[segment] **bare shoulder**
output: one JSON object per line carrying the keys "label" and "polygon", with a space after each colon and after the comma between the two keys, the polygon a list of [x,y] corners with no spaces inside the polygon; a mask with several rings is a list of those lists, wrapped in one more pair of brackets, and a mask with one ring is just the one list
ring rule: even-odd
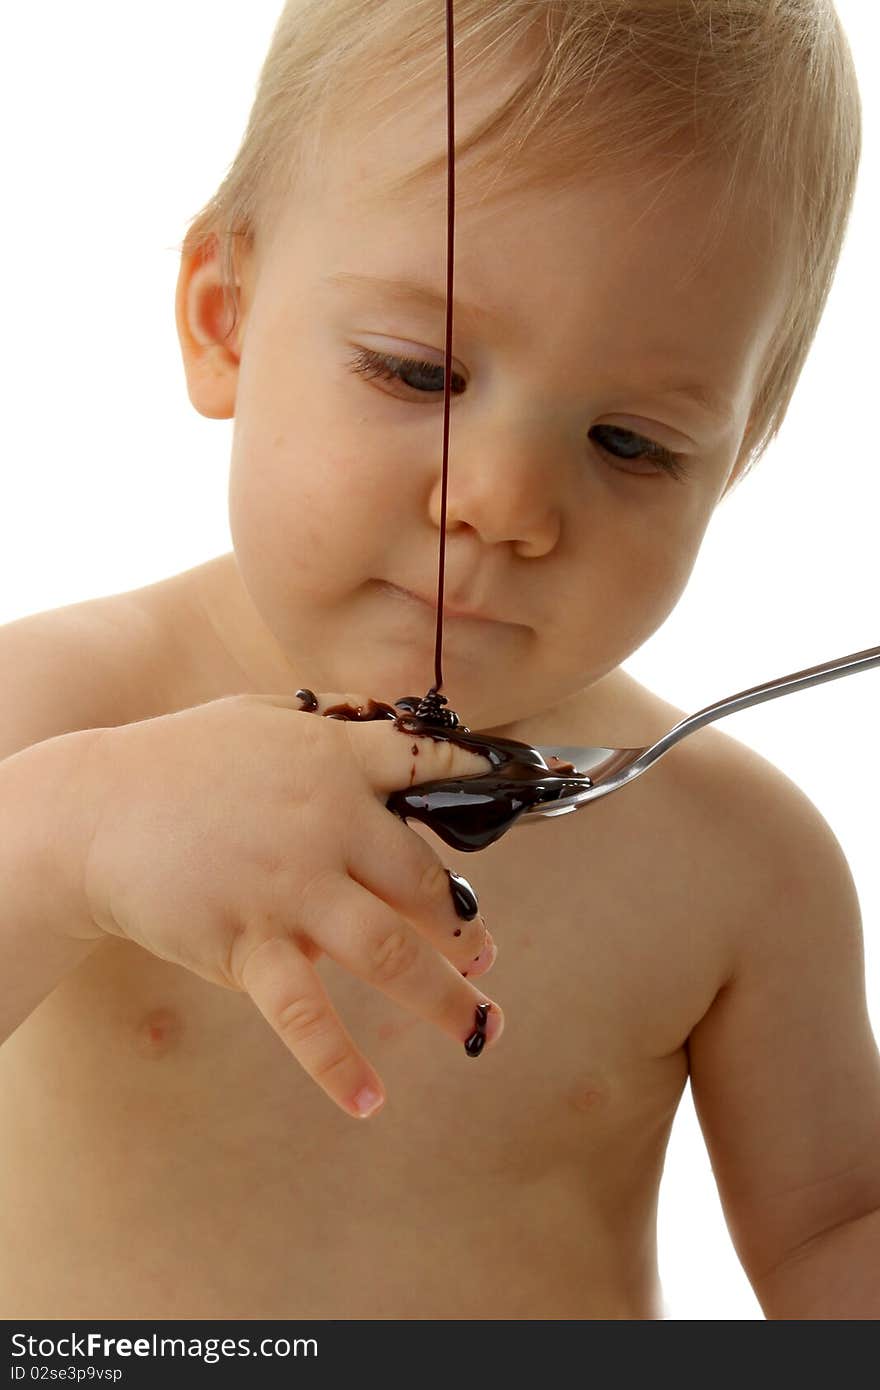
{"label": "bare shoulder", "polygon": [[[661,825],[660,840],[671,840],[672,852],[652,854],[656,898],[666,905],[652,967],[666,993],[664,1023],[670,1011],[686,1048],[694,1103],[737,1252],[768,1317],[836,1316],[829,1309],[846,1306],[847,1295],[824,1290],[811,1303],[797,1280],[797,1254],[822,1234],[876,1208],[880,1193],[876,1135],[880,1116],[880,1064],[867,1010],[859,897],[845,854],[828,822],[806,793],[770,761],[718,729],[707,728],[685,740],[632,786],[644,785],[642,816]],[[641,690],[630,692],[646,721],[639,737],[646,746],[684,714]],[[622,803],[629,791],[607,798]]]}
{"label": "bare shoulder", "polygon": [[[847,861],[830,827],[810,798],[775,765],[720,729],[709,727],[682,741],[641,778],[583,811],[559,822],[558,844],[570,863],[602,864],[602,899],[594,879],[583,889],[591,905],[618,924],[634,923],[633,971],[644,971],[663,994],[664,1004],[653,1035],[669,1050],[682,1044],[733,982],[758,977],[782,990],[793,961],[802,962],[805,951],[824,964],[835,950],[857,961],[861,939],[857,900]],[[590,706],[571,741],[610,747],[647,747],[692,711],[681,711],[619,671]],[[615,926],[617,943],[625,939],[622,925]]]}
{"label": "bare shoulder", "polygon": [[23,617],[0,627],[0,664],[4,671],[0,702],[0,758],[29,745],[71,731],[123,724],[168,712],[174,703],[173,667],[184,619],[174,619],[185,603],[184,575],[138,589],[82,601]]}
{"label": "bare shoulder", "polygon": [[[692,884],[703,910],[711,912],[723,933],[727,970],[735,973],[748,955],[787,957],[792,934],[798,934],[803,947],[804,920],[809,917],[820,930],[823,922],[857,917],[855,891],[845,855],[826,819],[809,796],[776,765],[718,727],[708,727],[684,740],[643,777],[646,811],[671,832],[680,856],[686,843],[691,845]],[[629,741],[636,746],[648,745],[693,711],[679,710],[626,676],[620,714],[632,732]]]}

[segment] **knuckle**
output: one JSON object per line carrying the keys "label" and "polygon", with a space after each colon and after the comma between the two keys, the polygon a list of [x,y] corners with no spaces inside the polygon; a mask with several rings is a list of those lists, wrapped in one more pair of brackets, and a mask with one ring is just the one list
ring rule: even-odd
{"label": "knuckle", "polygon": [[278,939],[254,930],[252,925],[231,915],[228,920],[229,930],[225,967],[237,987],[250,994],[255,973],[261,976],[266,969],[267,960],[270,968],[279,948]]}
{"label": "knuckle", "polygon": [[326,1026],[325,1012],[319,1000],[311,996],[304,995],[291,998],[279,1008],[276,1018],[277,1030],[283,1037],[297,1043],[308,1042],[323,1032]]}
{"label": "knuckle", "polygon": [[418,951],[417,943],[402,924],[385,929],[372,945],[370,951],[370,960],[371,974],[376,980],[386,983],[392,982],[404,975],[414,966]]}
{"label": "knuckle", "polygon": [[224,982],[232,988],[246,992],[244,980],[244,971],[249,954],[253,953],[253,943],[249,939],[248,929],[245,923],[236,913],[228,912],[220,917],[225,945],[221,958],[219,969]]}
{"label": "knuckle", "polygon": [[416,738],[421,756],[417,780],[421,782],[439,780],[449,777],[452,773],[456,758],[456,748],[450,741],[441,738],[435,739],[426,734],[416,733],[401,728],[392,722],[383,727],[383,734],[390,739],[405,739],[410,746]]}
{"label": "knuckle", "polygon": [[441,780],[476,775],[488,769],[489,765],[487,761],[459,747],[452,740],[441,739],[436,741],[431,739],[429,757],[431,770],[430,777],[422,780]]}
{"label": "knuckle", "polygon": [[307,926],[320,921],[325,917],[332,886],[338,878],[338,870],[332,867],[322,867],[314,872],[300,888],[295,911],[292,915],[300,922]]}
{"label": "knuckle", "polygon": [[448,778],[453,776],[457,769],[458,760],[456,747],[449,741],[444,740],[434,745],[435,753],[439,765],[438,774],[439,778]]}
{"label": "knuckle", "polygon": [[326,1086],[334,1081],[340,1075],[345,1076],[351,1067],[352,1055],[349,1051],[339,1052],[337,1051],[322,1059],[313,1069],[312,1074],[315,1080]]}

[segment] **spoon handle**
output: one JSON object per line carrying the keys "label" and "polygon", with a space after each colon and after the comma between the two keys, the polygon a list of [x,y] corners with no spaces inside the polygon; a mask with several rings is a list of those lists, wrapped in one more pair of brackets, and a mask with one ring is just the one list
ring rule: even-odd
{"label": "spoon handle", "polygon": [[880,647],[874,647],[766,682],[725,698],[684,719],[647,750],[638,761],[643,767],[654,761],[682,738],[721,718],[760,703],[816,685],[880,665]]}

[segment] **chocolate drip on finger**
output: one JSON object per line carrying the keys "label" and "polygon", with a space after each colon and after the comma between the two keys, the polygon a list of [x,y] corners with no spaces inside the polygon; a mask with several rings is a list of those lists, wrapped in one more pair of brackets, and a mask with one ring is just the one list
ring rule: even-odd
{"label": "chocolate drip on finger", "polygon": [[490,1003],[481,1003],[476,1006],[475,1015],[475,1031],[465,1040],[464,1047],[467,1055],[473,1057],[479,1056],[485,1046],[486,1038],[486,1026]]}

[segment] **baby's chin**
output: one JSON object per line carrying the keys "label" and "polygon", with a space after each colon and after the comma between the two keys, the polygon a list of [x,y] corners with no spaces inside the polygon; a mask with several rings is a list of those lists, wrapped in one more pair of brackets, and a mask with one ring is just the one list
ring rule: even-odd
{"label": "baby's chin", "polygon": [[[291,645],[285,644],[288,663],[295,671],[297,684],[318,692],[343,692],[364,699],[372,699],[392,705],[404,698],[420,700],[435,686],[435,633],[433,624],[416,612],[411,619],[406,609],[398,619],[394,608],[389,620],[382,611],[357,619],[346,613],[338,623],[331,618],[319,630],[314,626],[297,642],[298,658],[294,658]],[[443,634],[441,693],[464,725],[472,729],[490,729],[532,716],[548,706],[547,653],[535,655],[528,628],[513,624],[448,624]]]}

